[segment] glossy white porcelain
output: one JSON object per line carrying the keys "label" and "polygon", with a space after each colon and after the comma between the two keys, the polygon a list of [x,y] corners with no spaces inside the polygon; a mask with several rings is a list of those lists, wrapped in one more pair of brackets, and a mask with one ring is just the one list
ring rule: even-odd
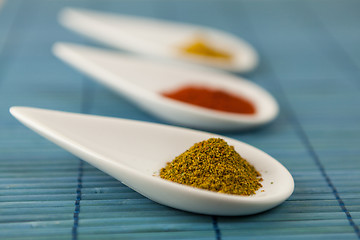
{"label": "glossy white porcelain", "polygon": [[[67,43],[56,43],[53,48],[54,54],[67,63],[118,93],[128,98],[143,109],[169,122],[184,126],[208,130],[243,130],[263,125],[271,121],[278,115],[279,109],[277,102],[268,92],[259,86],[242,78],[221,71],[184,64],[174,64],[154,61],[107,50]],[[161,93],[179,88],[188,85],[199,85],[224,90],[230,93],[244,97],[251,101],[255,106],[257,110],[256,114],[249,115],[243,114],[236,114],[216,111],[177,101],[164,97]]]}
{"label": "glossy white porcelain", "polygon": [[[242,72],[249,71],[255,68],[258,62],[257,54],[253,47],[243,40],[231,34],[208,27],[182,23],[166,21],[155,19],[106,13],[82,9],[70,8],[66,8],[60,12],[59,20],[62,25],[76,32],[113,47],[123,49],[137,53],[168,59],[188,61],[195,63],[228,70]],[[216,47],[232,54],[233,58],[231,62],[224,61],[185,54],[181,54],[179,48],[186,44],[199,34],[204,35],[207,41],[212,45]]]}
{"label": "glossy white porcelain", "polygon": [[[130,120],[41,109],[25,107],[12,107],[9,112],[25,125],[39,134],[94,166],[107,173],[141,194],[156,202],[175,208],[202,214],[227,215],[245,215],[258,213],[272,208],[282,203],[292,194],[294,187],[293,178],[286,168],[273,158],[259,149],[237,140],[209,133],[172,126]],[[158,171],[176,156],[184,152],[195,143],[205,140],[211,137],[220,137],[224,139],[262,174],[263,186],[254,196],[239,196],[219,193],[198,189],[164,180],[157,176]]]}

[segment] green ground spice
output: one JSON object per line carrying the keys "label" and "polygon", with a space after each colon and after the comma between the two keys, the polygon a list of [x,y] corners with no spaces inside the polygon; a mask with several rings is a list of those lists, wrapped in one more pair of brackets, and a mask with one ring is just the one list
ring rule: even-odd
{"label": "green ground spice", "polygon": [[174,182],[221,193],[224,193],[249,196],[254,194],[258,189],[262,187],[261,183],[262,179],[260,173],[250,164],[236,152],[233,146],[229,146],[223,139],[217,138],[210,138],[210,139],[197,143],[170,162],[165,167],[160,170],[160,177]]}

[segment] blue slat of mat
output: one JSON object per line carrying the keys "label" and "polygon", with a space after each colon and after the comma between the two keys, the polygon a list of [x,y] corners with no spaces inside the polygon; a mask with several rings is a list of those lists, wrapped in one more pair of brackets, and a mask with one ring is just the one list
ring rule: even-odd
{"label": "blue slat of mat", "polygon": [[[253,1],[207,1],[204,9],[204,1],[167,1],[163,0],[145,1],[44,1],[38,0],[22,1],[17,0],[6,3],[0,15],[0,47],[0,235],[1,239],[82,239],[117,238],[152,239],[359,239],[360,195],[357,183],[359,179],[359,111],[357,107],[359,100],[359,55],[357,41],[360,35],[356,28],[356,21],[360,18],[358,1],[299,1],[295,0]],[[271,92],[279,101],[282,113],[275,122],[259,130],[243,133],[226,133],[226,135],[249,142],[271,154],[289,168],[295,178],[296,186],[293,196],[282,205],[265,213],[252,216],[230,218],[205,216],[178,211],[152,202],[87,164],[80,164],[79,160],[19,125],[6,111],[9,106],[19,104],[158,122],[162,122],[141,111],[125,100],[66,66],[52,56],[50,50],[53,43],[58,40],[95,44],[89,40],[61,28],[56,21],[56,13],[63,7],[68,5],[203,24],[220,28],[234,33],[253,43],[259,51],[261,58],[260,66],[256,71],[245,75]],[[74,215],[76,201],[80,211]]]}

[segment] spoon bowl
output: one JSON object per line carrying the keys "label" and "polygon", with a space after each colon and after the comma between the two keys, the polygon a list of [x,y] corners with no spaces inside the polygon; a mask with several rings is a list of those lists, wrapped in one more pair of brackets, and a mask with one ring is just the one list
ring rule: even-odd
{"label": "spoon bowl", "polygon": [[[259,149],[237,140],[206,132],[171,126],[123,119],[73,113],[26,107],[12,107],[10,111],[12,115],[29,128],[68,151],[117,179],[144,196],[156,202],[175,208],[196,213],[216,215],[246,215],[258,213],[272,208],[282,203],[292,194],[294,187],[293,178],[286,168],[273,158]],[[249,196],[241,196],[212,192],[179,184],[162,179],[158,176],[159,170],[176,157],[185,151],[195,143],[212,137],[221,137],[230,145],[234,146],[236,151],[258,170],[261,174],[263,179],[262,183],[263,187],[257,191],[255,195]]]}
{"label": "spoon bowl", "polygon": [[[267,91],[255,84],[242,78],[226,73],[206,68],[196,67],[192,65],[155,62],[148,59],[140,58],[106,50],[66,43],[58,43],[53,46],[53,51],[56,56],[100,83],[105,85],[114,91],[126,97],[144,110],[168,122],[184,126],[208,130],[241,130],[248,129],[263,125],[271,121],[277,116],[279,109],[277,102]],[[256,114],[236,114],[212,110],[181,102],[165,97],[161,94],[170,90],[174,90],[187,85],[205,86],[216,89],[221,89],[234,95],[246,98],[254,104],[256,109]]]}
{"label": "spoon bowl", "polygon": [[[191,62],[197,64],[238,72],[245,72],[250,71],[255,68],[258,62],[258,57],[256,51],[250,44],[234,35],[226,32],[209,27],[142,17],[106,13],[98,11],[73,8],[65,8],[60,12],[59,19],[60,23],[67,28],[105,44],[114,48],[123,49],[140,54],[170,60],[177,60]],[[217,48],[222,49],[232,55],[231,62],[227,61],[189,54],[182,54],[181,47],[199,35],[203,35],[206,40],[211,45]]]}

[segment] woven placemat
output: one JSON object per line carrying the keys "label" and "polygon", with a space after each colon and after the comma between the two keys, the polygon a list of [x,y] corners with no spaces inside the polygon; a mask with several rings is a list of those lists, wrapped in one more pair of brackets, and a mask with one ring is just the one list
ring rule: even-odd
{"label": "woven placemat", "polygon": [[[0,14],[0,239],[328,239],[360,239],[359,225],[360,221],[360,44],[360,2],[356,0],[321,0],[317,1],[291,0],[238,0],[194,0],[190,1],[172,0],[125,0],[83,1],[9,0],[4,2]],[[243,217],[215,217],[185,212],[157,204],[133,191],[116,180],[61,149],[27,129],[10,116],[8,110],[10,106],[21,105],[157,122],[161,121],[145,113],[126,100],[67,66],[52,55],[51,48],[56,41],[67,41],[91,45],[98,44],[59,26],[56,16],[61,9],[68,6],[187,22],[211,26],[236,34],[254,45],[260,56],[260,64],[255,71],[242,75],[270,91],[280,104],[281,110],[279,117],[272,123],[259,129],[247,132],[228,132],[223,134],[249,143],[267,152],[287,167],[294,177],[296,183],[294,194],[280,206],[260,214]]]}

